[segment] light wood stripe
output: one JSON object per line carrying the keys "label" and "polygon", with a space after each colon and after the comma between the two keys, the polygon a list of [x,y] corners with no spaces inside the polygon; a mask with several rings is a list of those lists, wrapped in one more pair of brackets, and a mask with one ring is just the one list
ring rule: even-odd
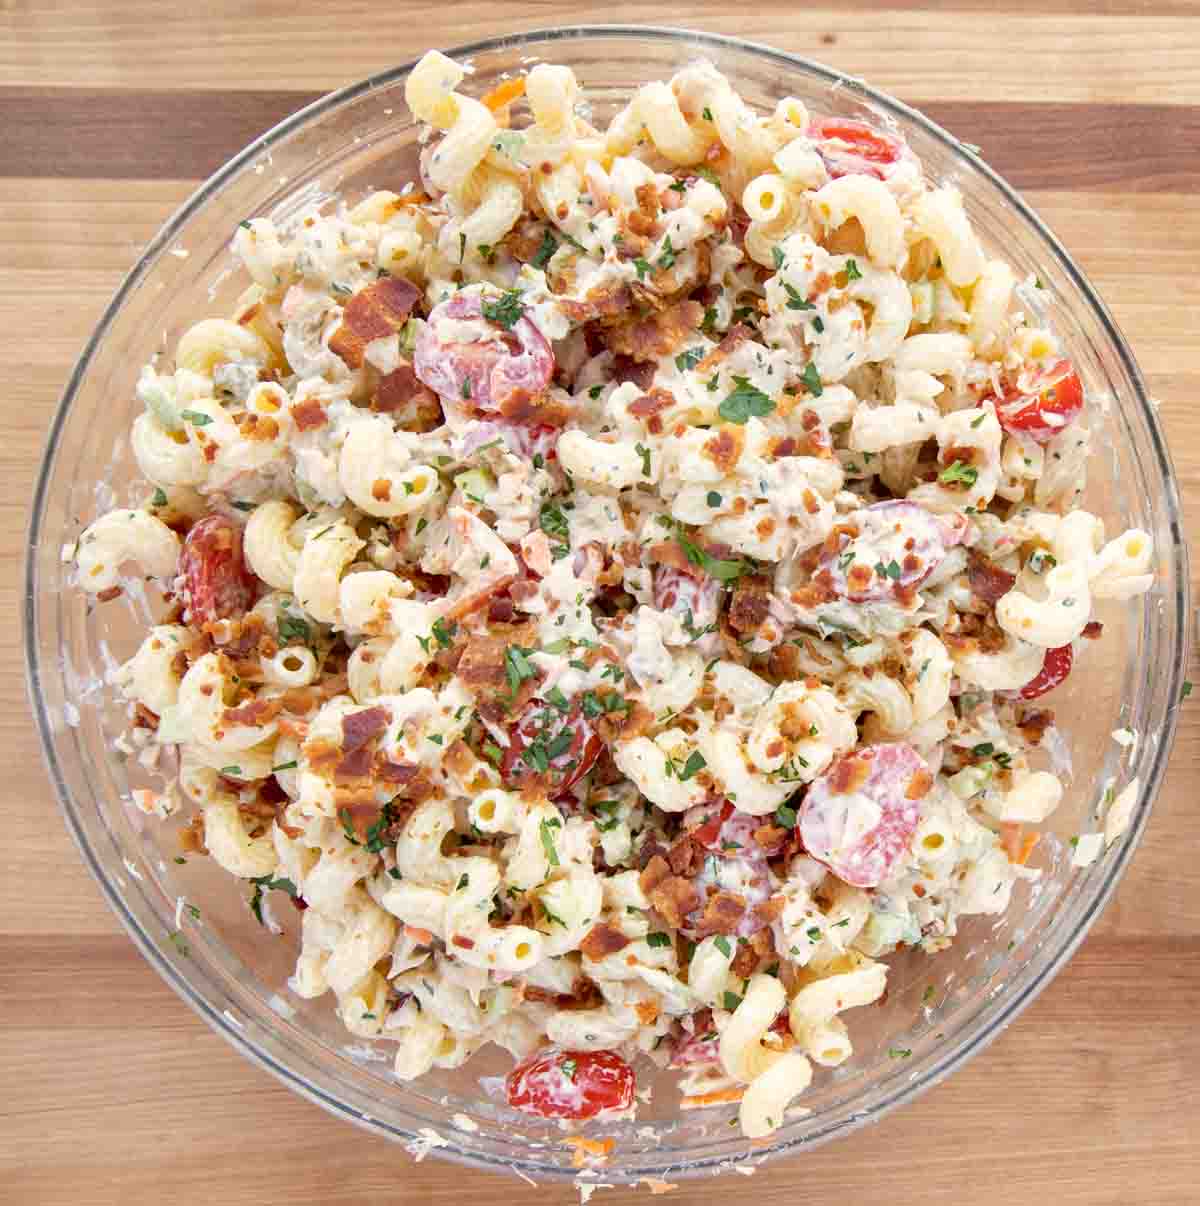
{"label": "light wood stripe", "polygon": [[329,90],[419,56],[428,47],[447,47],[524,30],[589,23],[668,24],[747,38],[828,63],[903,97],[936,97],[942,100],[1009,100],[1189,104],[1200,102],[1200,59],[1191,51],[1192,19],[1128,3],[1120,16],[1101,16],[1083,0],[1069,0],[1069,11],[1045,11],[1031,0],[990,10],[984,0],[970,0],[974,11],[826,4],[818,7],[774,1],[732,9],[724,0],[684,0],[659,10],[628,0],[605,6],[537,0],[519,6],[472,0],[432,7],[421,0],[344,0],[335,10],[280,2],[257,4],[251,20],[238,0],[218,0],[188,9],[151,0],[123,0],[94,7],[33,5],[7,16],[8,33],[0,33],[0,83],[27,86],[49,85],[189,89],[305,88]]}
{"label": "light wood stripe", "polygon": [[[278,91],[159,92],[0,87],[0,125],[6,133],[0,148],[0,176],[135,179],[204,178],[271,126],[318,97],[316,93]],[[1075,104],[913,100],[914,105],[958,137],[981,147],[984,158],[1016,187],[1023,189],[1120,189],[1136,192],[1192,190],[1200,186],[1200,106]]]}

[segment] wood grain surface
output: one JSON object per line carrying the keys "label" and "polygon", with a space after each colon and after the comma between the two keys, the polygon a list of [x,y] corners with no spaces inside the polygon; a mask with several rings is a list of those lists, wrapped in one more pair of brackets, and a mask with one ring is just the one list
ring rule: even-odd
{"label": "wood grain surface", "polygon": [[[1195,361],[1200,251],[1200,6],[1187,0],[955,0],[940,6],[897,0],[846,0],[836,5],[708,0],[655,6],[473,0],[469,3],[121,0],[0,0],[0,328],[8,332],[0,426],[0,607],[17,616],[27,504],[44,431],[68,371],[111,291],[164,218],[204,176],[256,134],[315,95],[438,47],[508,31],[602,19],[687,26],[748,37],[829,62],[928,110],[1021,186],[1099,287],[1140,357],[1173,445],[1194,538],[1200,514],[1200,370]],[[0,629],[0,734],[8,754],[0,799],[5,837],[0,853],[0,1203],[62,1205],[333,1203],[494,1201],[566,1203],[576,1195],[425,1161],[332,1119],[243,1060],[188,1011],[142,960],[112,918],[70,844],[44,775],[25,700],[17,625]],[[852,1138],[743,1181],[684,1184],[668,1200],[680,1206],[732,1193],[779,1205],[801,1199],[885,1206],[949,1199],[977,1206],[1180,1206],[1200,1202],[1200,881],[1195,854],[1200,768],[1200,702],[1185,715],[1165,789],[1144,844],[1116,898],[1066,971],[986,1054],[916,1103]],[[597,1206],[643,1199],[646,1191],[602,1191]]]}

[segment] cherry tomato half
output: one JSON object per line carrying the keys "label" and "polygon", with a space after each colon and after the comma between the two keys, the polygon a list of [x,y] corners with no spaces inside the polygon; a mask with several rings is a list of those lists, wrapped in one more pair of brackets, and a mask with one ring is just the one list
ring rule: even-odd
{"label": "cherry tomato half", "polygon": [[846,118],[812,116],[809,123],[808,136],[817,143],[816,149],[824,161],[831,177],[835,178],[849,174],[865,174],[880,179],[884,178],[886,169],[899,161],[904,151],[904,144],[899,138],[879,131],[864,123]]}
{"label": "cherry tomato half", "polygon": [[866,746],[834,761],[811,785],[798,810],[799,834],[810,856],[826,864],[838,878],[856,887],[873,888],[885,879],[905,853],[920,819],[921,800],[934,782],[924,761],[910,744],[899,742]]}
{"label": "cherry tomato half", "polygon": [[534,699],[526,706],[509,732],[510,743],[501,764],[501,774],[506,783],[516,786],[531,775],[542,774],[549,777],[549,794],[552,799],[565,795],[583,775],[589,771],[603,750],[603,742],[577,699],[572,701],[565,715],[548,701]]}
{"label": "cherry tomato half", "polygon": [[200,628],[207,623],[243,615],[253,603],[255,594],[255,579],[246,568],[243,558],[241,528],[231,520],[219,515],[210,515],[196,523],[189,531],[180,554],[179,574],[182,578],[182,598],[191,623]]}
{"label": "cherry tomato half", "polygon": [[1006,432],[1022,435],[1040,444],[1046,443],[1079,417],[1084,407],[1083,385],[1069,360],[1061,360],[1036,378],[1027,392],[1012,390],[996,401],[997,418]]}
{"label": "cherry tomato half", "polygon": [[635,1074],[627,1062],[611,1051],[592,1052],[551,1050],[540,1053],[516,1066],[508,1075],[506,1085],[508,1103],[515,1108],[544,1118],[591,1119],[602,1112],[627,1109],[634,1102]]}
{"label": "cherry tomato half", "polygon": [[1073,660],[1073,649],[1071,645],[1047,649],[1044,658],[1042,668],[1035,677],[1020,690],[1020,698],[1027,700],[1036,699],[1058,686],[1068,677],[1072,668]]}

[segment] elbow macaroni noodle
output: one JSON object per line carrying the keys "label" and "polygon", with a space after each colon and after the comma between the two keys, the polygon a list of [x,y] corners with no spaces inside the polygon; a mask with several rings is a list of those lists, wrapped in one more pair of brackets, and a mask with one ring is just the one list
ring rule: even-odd
{"label": "elbow macaroni noodle", "polygon": [[[812,1080],[853,1057],[854,1011],[884,995],[888,955],[902,946],[935,954],[955,938],[960,917],[1001,913],[1026,878],[1029,843],[1065,792],[1035,701],[1084,657],[1105,604],[1148,591],[1155,571],[1150,536],[1136,528],[1112,536],[1079,504],[1090,443],[1082,382],[1049,330],[1029,324],[1012,266],[986,254],[957,191],[922,180],[915,156],[894,134],[811,113],[793,97],[760,115],[707,63],[641,88],[605,130],[592,126],[573,72],[544,62],[479,99],[463,66],[434,51],[408,77],[407,103],[427,128],[421,185],[241,223],[231,245],[249,280],[231,318],[201,318],[177,339],[173,363],[143,370],[130,440],[152,499],[94,519],[72,550],[78,586],[105,601],[143,575],[177,603],[113,677],[142,746],[178,747],[178,787],[134,797],[148,814],[195,808],[194,844],[242,881],[260,919],[265,893],[287,891],[305,903],[292,991],[307,999],[330,993],[349,1033],[393,1045],[398,1079],[458,1066],[489,1041],[526,1060],[548,1045],[569,1085],[600,1051],[689,1069],[686,1084],[722,1083],[749,1138],[771,1134]],[[1084,866],[1126,829],[1138,792],[1130,783],[1077,863]]]}

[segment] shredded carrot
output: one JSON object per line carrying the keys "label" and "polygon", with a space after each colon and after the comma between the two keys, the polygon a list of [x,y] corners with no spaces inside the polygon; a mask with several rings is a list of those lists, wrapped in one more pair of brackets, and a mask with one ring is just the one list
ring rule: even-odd
{"label": "shredded carrot", "polygon": [[1012,863],[1017,862],[1024,832],[1024,828],[1022,824],[1015,822],[1003,822],[1000,827],[1001,846]]}
{"label": "shredded carrot", "polygon": [[526,93],[526,80],[524,76],[503,81],[481,98],[483,103],[494,113],[507,107]]}
{"label": "shredded carrot", "polygon": [[1037,832],[1029,832],[1025,837],[1020,849],[1018,856],[1014,861],[1019,865],[1025,865],[1037,844],[1040,836]]}
{"label": "shredded carrot", "polygon": [[614,1139],[591,1139],[581,1135],[565,1137],[562,1141],[563,1145],[575,1149],[572,1161],[574,1167],[583,1169],[589,1162],[603,1162],[614,1148],[615,1143]]}
{"label": "shredded carrot", "polygon": [[405,924],[403,927],[404,934],[413,941],[419,945],[423,945],[427,946],[432,945],[434,938],[432,932],[426,929]]}
{"label": "shredded carrot", "polygon": [[744,1087],[732,1087],[727,1089],[717,1090],[692,1096],[686,1096],[681,1099],[681,1108],[686,1109],[701,1108],[713,1105],[737,1102],[742,1099],[744,1092]]}

